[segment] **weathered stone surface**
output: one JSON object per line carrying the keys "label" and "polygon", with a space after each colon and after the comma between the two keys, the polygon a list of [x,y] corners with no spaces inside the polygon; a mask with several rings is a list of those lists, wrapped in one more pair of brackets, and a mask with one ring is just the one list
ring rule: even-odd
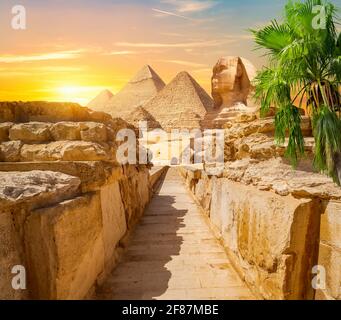
{"label": "weathered stone surface", "polygon": [[105,144],[100,144],[92,142],[80,141],[59,141],[47,144],[35,145],[24,145],[21,150],[21,161],[56,161],[60,160],[69,161],[87,161],[110,160],[109,146]]}
{"label": "weathered stone surface", "polygon": [[108,139],[107,130],[105,125],[99,123],[95,123],[87,122],[81,124],[81,130],[80,135],[81,133],[81,138],[83,141],[98,142],[106,142]]}
{"label": "weathered stone surface", "polygon": [[320,247],[319,248],[319,260],[318,265],[324,268],[326,272],[325,274],[326,278],[325,288],[317,291],[317,299],[332,299],[341,300],[341,201],[330,201],[329,203],[325,202],[325,210],[321,217]]}
{"label": "weathered stone surface", "polygon": [[212,180],[210,179],[203,172],[202,177],[203,178],[199,180],[195,188],[195,196],[201,206],[206,214],[209,215],[210,213],[210,209],[212,193]]}
{"label": "weathered stone surface", "polygon": [[273,138],[271,138],[266,135],[262,133],[256,133],[248,136],[235,141],[236,158],[239,159],[250,157],[256,159],[268,159],[279,156],[283,156],[285,152],[285,148],[276,145]]}
{"label": "weathered stone surface", "polygon": [[75,122],[58,122],[52,126],[50,130],[52,136],[55,141],[72,140],[81,140],[81,128],[79,123]]}
{"label": "weathered stone surface", "polygon": [[[250,121],[244,121],[228,122],[223,126],[226,130],[225,134],[228,139],[235,139],[244,137],[256,133],[261,133],[266,134],[273,137],[275,130],[275,118],[263,118],[259,119]],[[302,117],[301,128],[303,133],[305,137],[310,137],[312,132],[311,121],[309,117]],[[253,118],[251,116],[250,120]],[[242,117],[243,115],[238,116]]]}
{"label": "weathered stone surface", "polygon": [[78,122],[87,121],[92,121],[105,123],[112,119],[110,115],[102,112],[95,112],[87,108],[82,107],[78,104],[74,103],[41,102],[40,102],[0,102],[0,122],[13,122],[20,123],[33,121],[44,122],[50,122],[54,123],[64,121],[74,121]]}
{"label": "weathered stone surface", "polygon": [[339,249],[336,249],[325,243],[321,242],[319,249],[319,260],[318,265],[324,268],[326,272],[322,274],[322,281],[326,280],[324,290],[318,289],[316,295],[316,300],[341,300],[341,254]]}
{"label": "weathered stone surface", "polygon": [[4,172],[9,171],[16,171],[25,172],[34,170],[45,171],[52,171],[59,172],[80,178],[81,182],[81,189],[83,193],[100,190],[102,186],[112,183],[122,178],[123,170],[121,166],[118,166],[110,162],[94,161],[79,161],[75,162],[65,161],[52,162],[47,161],[43,162],[0,163],[0,171]]}
{"label": "weathered stone surface", "polygon": [[0,142],[7,141],[9,140],[9,130],[12,126],[14,124],[10,122],[6,122],[4,123],[0,123]]}
{"label": "weathered stone surface", "polygon": [[9,162],[16,162],[20,161],[20,155],[21,151],[22,143],[21,141],[7,141],[9,142],[4,142],[0,144],[0,161]]}
{"label": "weathered stone surface", "polygon": [[104,251],[104,255],[105,267],[107,273],[112,270],[115,262],[114,253],[120,239],[122,239],[127,231],[127,225],[125,213],[125,209],[122,200],[118,181],[114,183],[101,188],[100,195],[102,212],[103,230]]}
{"label": "weathered stone surface", "polygon": [[120,187],[123,204],[126,209],[126,217],[127,225],[129,229],[143,213],[143,209],[149,201],[151,188],[149,182],[149,174],[148,169],[144,169],[140,170],[131,166],[125,166],[124,169],[124,178],[120,180]]}
{"label": "weathered stone surface", "polygon": [[15,274],[12,274],[12,267],[20,265],[24,265],[22,258],[22,249],[19,244],[18,237],[16,233],[16,228],[12,212],[0,208],[0,300],[19,300],[28,298],[28,294],[27,290],[14,290],[12,286],[12,281]]}
{"label": "weathered stone surface", "polygon": [[241,162],[236,162],[231,164],[227,164],[225,169],[224,176],[234,181],[240,181],[247,185],[251,184],[262,190],[271,190],[283,196],[291,194],[296,197],[303,198],[337,199],[341,199],[341,189],[328,177],[324,175],[300,170],[294,170],[289,164],[285,164],[281,158],[258,162],[253,162],[246,159]]}
{"label": "weathered stone surface", "polygon": [[[212,222],[221,234],[225,244],[230,252],[233,259],[242,269],[247,282],[253,286],[263,296],[268,299],[300,299],[313,298],[313,289],[304,287],[311,275],[311,269],[317,262],[316,250],[319,219],[316,203],[311,200],[298,200],[291,197],[282,197],[272,193],[259,191],[252,187],[247,186],[224,179],[218,179],[213,182],[210,217]],[[310,255],[307,260],[306,255]]]}
{"label": "weathered stone surface", "polygon": [[80,184],[79,178],[63,174],[58,172],[43,171],[17,172],[0,172],[0,206],[3,207],[13,205],[17,205],[18,203],[26,201],[34,202],[38,205],[44,205],[44,203],[55,203],[61,200],[75,195]]}
{"label": "weathered stone surface", "polygon": [[50,130],[51,125],[47,123],[35,122],[29,122],[31,123],[16,124],[12,126],[9,130],[9,138],[14,141],[19,140],[26,143],[36,143],[47,142],[52,140]]}
{"label": "weathered stone surface", "polygon": [[102,218],[100,198],[98,194],[90,194],[70,201],[66,201],[56,206],[37,210],[28,217],[25,229],[25,243],[27,247],[29,270],[29,283],[33,298],[38,299],[80,299],[85,296],[104,267],[104,253],[102,227]]}

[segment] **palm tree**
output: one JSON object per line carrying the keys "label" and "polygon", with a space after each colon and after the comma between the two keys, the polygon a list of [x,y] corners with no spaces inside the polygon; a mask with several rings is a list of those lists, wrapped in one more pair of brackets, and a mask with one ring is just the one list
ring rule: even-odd
{"label": "palm tree", "polygon": [[[266,114],[271,106],[276,108],[275,125],[275,138],[277,143],[283,144],[288,134],[289,140],[286,154],[295,166],[304,153],[304,140],[301,129],[301,117],[300,110],[305,100],[308,113],[311,117],[314,137],[316,145],[314,159],[314,165],[316,169],[329,175],[340,185],[340,180],[337,173],[336,158],[341,149],[341,96],[340,92],[341,68],[341,36],[336,29],[337,19],[337,9],[330,1],[316,0],[305,0],[304,2],[298,1],[288,1],[285,7],[283,21],[280,23],[275,20],[269,25],[259,30],[251,30],[259,47],[265,49],[269,59],[269,66],[260,71],[255,80],[256,91],[255,95],[261,102],[261,114]],[[322,19],[318,20],[318,15],[322,15]],[[316,22],[320,22],[320,26]]]}

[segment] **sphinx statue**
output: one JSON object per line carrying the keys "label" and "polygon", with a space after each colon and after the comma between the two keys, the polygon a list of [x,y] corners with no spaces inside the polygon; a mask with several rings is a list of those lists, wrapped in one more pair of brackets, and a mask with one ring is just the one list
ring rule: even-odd
{"label": "sphinx statue", "polygon": [[213,69],[212,84],[212,96],[214,100],[214,105],[215,109],[232,108],[237,105],[242,106],[240,105],[248,106],[249,99],[253,91],[252,81],[256,74],[256,68],[247,60],[239,57],[229,56],[219,59]]}

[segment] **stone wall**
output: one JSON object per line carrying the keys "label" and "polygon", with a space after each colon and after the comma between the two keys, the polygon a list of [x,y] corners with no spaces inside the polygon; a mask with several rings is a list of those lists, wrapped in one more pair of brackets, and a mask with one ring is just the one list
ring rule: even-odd
{"label": "stone wall", "polygon": [[[92,287],[112,271],[122,251],[121,241],[133,227],[135,222],[140,218],[151,196],[152,186],[149,182],[149,169],[145,167],[122,167],[120,175],[115,172],[116,178],[110,177],[110,183],[95,187],[82,194],[80,178],[50,171],[0,172],[1,186],[1,195],[0,227],[1,231],[0,252],[1,287],[0,296],[4,299],[80,299],[86,297]],[[27,291],[13,291],[11,283],[13,276],[10,271],[14,265],[24,265],[28,278]]]}
{"label": "stone wall", "polygon": [[[116,133],[122,128],[131,127],[120,119],[113,119],[108,115],[94,112],[74,104],[20,103],[2,103],[0,109],[0,151],[0,299],[82,299],[90,296],[96,285],[100,284],[113,269],[117,263],[123,250],[126,239],[136,223],[142,215],[152,195],[152,190],[165,169],[163,168],[150,175],[150,165],[122,165],[117,162],[115,156],[118,145],[115,141]],[[24,266],[27,278],[27,290],[15,290],[11,283],[15,275],[12,271],[13,266]]]}
{"label": "stone wall", "polygon": [[[284,157],[284,147],[275,145],[273,137],[273,119],[241,119],[226,125],[225,136],[225,162],[223,166],[214,167],[210,164],[204,164],[204,170],[199,170],[193,166],[179,168],[185,183],[196,201],[206,215],[213,230],[224,246],[236,269],[257,296],[261,298],[282,300],[323,298],[332,299],[340,299],[340,281],[341,277],[340,260],[340,245],[341,189],[328,177],[313,172],[310,161],[314,145],[309,135],[309,124],[305,118],[303,125],[306,143],[306,158],[295,171]],[[315,292],[311,282],[315,276],[313,267],[322,265],[326,270],[327,279],[325,290]]]}

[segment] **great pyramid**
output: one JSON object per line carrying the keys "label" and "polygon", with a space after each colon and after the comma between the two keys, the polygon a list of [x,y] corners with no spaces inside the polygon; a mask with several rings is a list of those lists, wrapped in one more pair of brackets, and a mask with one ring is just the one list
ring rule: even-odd
{"label": "great pyramid", "polygon": [[113,96],[114,96],[112,92],[108,90],[105,90],[101,92],[101,93],[88,103],[87,107],[96,111],[103,111],[104,106],[108,103]]}
{"label": "great pyramid", "polygon": [[183,128],[192,129],[201,127],[201,122],[208,111],[212,110],[213,106],[213,101],[203,88],[186,72],[181,72],[161,91],[143,106],[161,125],[164,130],[169,130],[173,128]]}
{"label": "great pyramid", "polygon": [[121,91],[111,98],[101,111],[106,112],[110,114],[114,117],[120,117],[128,121],[130,120],[129,117],[130,114],[136,107],[141,106],[154,96],[161,90],[164,88],[165,84],[161,78],[157,74],[149,65],[145,65],[127,84]]}

